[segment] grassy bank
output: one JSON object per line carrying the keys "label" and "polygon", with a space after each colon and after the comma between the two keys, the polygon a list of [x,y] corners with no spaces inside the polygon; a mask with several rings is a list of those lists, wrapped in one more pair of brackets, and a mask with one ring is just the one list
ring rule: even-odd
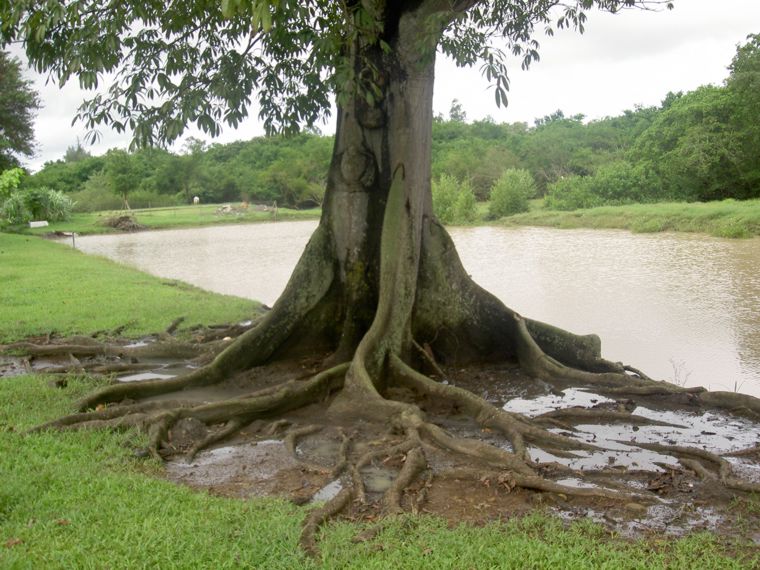
{"label": "grassy bank", "polygon": [[[264,568],[271,569],[322,568],[566,568],[673,569],[748,568],[759,562],[752,548],[700,533],[679,541],[661,537],[629,542],[613,537],[601,527],[585,521],[568,525],[546,514],[480,528],[464,525],[451,528],[439,519],[424,517],[397,519],[371,541],[357,545],[350,541],[360,528],[347,522],[328,525],[321,539],[322,558],[309,560],[296,548],[301,524],[307,510],[276,499],[231,500],[193,491],[161,480],[162,467],[151,459],[138,459],[133,451],[145,445],[144,437],[133,432],[85,431],[25,434],[26,429],[71,411],[74,401],[97,386],[94,380],[72,376],[64,388],[53,387],[45,376],[32,375],[0,379],[0,568]],[[132,322],[131,333],[161,330],[177,315],[212,322],[238,319],[253,312],[254,304],[157,279],[34,237],[0,235],[0,333],[6,342],[39,331],[86,332]]]}
{"label": "grassy bank", "polygon": [[541,226],[560,228],[623,229],[641,233],[661,232],[665,231],[706,233],[717,237],[740,238],[756,236],[760,235],[760,200],[736,201],[730,199],[718,202],[698,203],[672,203],[638,204],[622,206],[609,206],[565,212],[536,208],[528,212],[504,218],[498,222],[506,225]]}
{"label": "grassy bank", "polygon": [[[135,209],[128,212],[134,216],[138,223],[149,229],[161,229],[204,226],[222,224],[268,222],[275,220],[274,212],[257,210],[252,206],[245,210],[228,213],[218,213],[219,204],[143,209]],[[75,232],[81,235],[105,233],[116,231],[103,224],[106,219],[125,214],[125,211],[104,211],[89,213],[74,213],[69,221],[52,223],[48,227],[31,229],[25,227],[13,229],[27,233],[40,235],[54,231]],[[317,219],[321,213],[321,209],[297,210],[278,208],[276,220],[288,220]]]}
{"label": "grassy bank", "polygon": [[231,322],[251,317],[258,303],[239,298],[209,293],[181,282],[157,278],[103,259],[89,256],[62,244],[53,243],[36,237],[0,233],[0,343],[53,331],[65,335],[115,329],[126,325],[123,335],[133,336],[164,330],[176,317],[186,316],[185,326],[201,323]]}

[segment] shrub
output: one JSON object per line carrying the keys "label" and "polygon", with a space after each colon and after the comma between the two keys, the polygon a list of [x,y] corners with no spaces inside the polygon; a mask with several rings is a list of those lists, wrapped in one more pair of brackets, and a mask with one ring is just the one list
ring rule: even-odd
{"label": "shrub", "polygon": [[66,220],[70,217],[73,205],[72,200],[60,191],[56,191],[46,187],[36,187],[25,190],[17,190],[3,203],[2,214],[3,218],[14,224],[25,223],[32,220],[45,220],[53,222]]}
{"label": "shrub", "polygon": [[527,169],[506,169],[493,186],[490,193],[489,218],[495,219],[529,210],[528,200],[536,195],[536,186],[532,175]]}
{"label": "shrub", "polygon": [[12,224],[23,224],[32,220],[32,216],[27,207],[21,193],[17,192],[10,195],[3,203],[0,212],[0,216],[4,220]]}
{"label": "shrub", "polygon": [[459,182],[455,177],[444,174],[432,184],[433,208],[436,216],[443,224],[452,224],[472,222],[476,216],[476,200],[470,181]]}
{"label": "shrub", "polygon": [[654,202],[662,198],[661,187],[652,175],[639,165],[635,166],[625,161],[618,161],[602,165],[588,180],[590,192],[596,196],[600,204],[607,205],[620,205],[634,203]]}
{"label": "shrub", "polygon": [[455,177],[444,174],[437,180],[433,180],[432,189],[433,209],[436,216],[441,223],[452,223],[454,219],[454,207],[459,191],[459,182]]}
{"label": "shrub", "polygon": [[472,187],[468,180],[460,185],[459,191],[454,204],[453,211],[453,223],[468,223],[474,221],[477,213],[476,206],[476,198]]}
{"label": "shrub", "polygon": [[584,177],[573,175],[572,176],[564,177],[549,185],[546,198],[545,205],[547,209],[571,211],[570,210],[589,208],[601,205],[599,197],[592,193],[588,177]]}

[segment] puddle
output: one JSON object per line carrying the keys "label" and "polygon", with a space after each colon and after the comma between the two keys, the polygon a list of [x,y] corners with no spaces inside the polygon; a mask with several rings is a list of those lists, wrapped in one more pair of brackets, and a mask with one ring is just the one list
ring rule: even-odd
{"label": "puddle", "polygon": [[265,440],[257,442],[217,448],[199,453],[192,463],[187,463],[180,459],[166,463],[166,470],[170,479],[196,487],[211,488],[222,491],[229,490],[229,494],[241,496],[271,494],[276,484],[277,475],[282,470],[297,467],[298,463],[290,454],[280,440]]}
{"label": "puddle", "polygon": [[153,372],[143,372],[141,373],[132,374],[125,376],[119,377],[118,380],[120,382],[133,382],[146,380],[167,379],[175,377],[175,374],[168,374]]}
{"label": "puddle", "polygon": [[529,399],[521,398],[516,398],[509,401],[503,406],[504,410],[509,412],[518,413],[531,417],[563,408],[576,406],[589,407],[602,403],[613,403],[615,400],[590,392],[584,390],[573,388],[564,389],[563,395],[557,395],[551,394]]}
{"label": "puddle", "polygon": [[337,496],[339,492],[344,488],[340,480],[334,480],[323,487],[313,495],[312,502],[325,502],[330,500]]}
{"label": "puddle", "polygon": [[361,470],[365,486],[365,490],[369,493],[382,493],[391,487],[393,481],[396,475],[391,470],[380,467],[372,466],[367,466]]}
{"label": "puddle", "polygon": [[[712,412],[692,413],[684,411],[657,410],[639,406],[633,410],[633,415],[673,424],[683,427],[653,426],[633,426],[623,423],[575,424],[576,431],[571,433],[561,429],[549,430],[576,438],[601,448],[599,452],[574,452],[578,458],[560,458],[535,447],[530,449],[531,457],[538,462],[558,462],[575,469],[592,470],[615,468],[661,472],[664,466],[678,466],[679,462],[671,456],[639,448],[637,444],[644,443],[701,448],[720,455],[729,452],[756,446],[759,438],[756,426],[748,420],[716,414]],[[503,409],[531,417],[559,409],[575,406],[590,408],[600,404],[615,403],[612,399],[585,390],[569,388],[561,395],[546,395],[531,399],[517,398],[506,403]],[[760,476],[753,472],[752,477]]]}

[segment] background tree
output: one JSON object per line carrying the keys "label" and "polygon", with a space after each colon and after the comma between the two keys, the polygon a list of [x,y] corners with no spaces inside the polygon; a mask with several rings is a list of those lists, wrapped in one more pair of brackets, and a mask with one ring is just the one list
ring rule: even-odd
{"label": "background tree", "polygon": [[[133,130],[135,146],[174,141],[191,121],[213,136],[224,123],[237,125],[255,96],[267,129],[290,131],[313,123],[329,109],[330,95],[337,94],[337,131],[328,174],[322,217],[278,302],[263,318],[201,368],[175,379],[112,385],[82,400],[81,409],[221,382],[255,366],[308,353],[316,362],[313,376],[287,382],[240,397],[192,407],[174,401],[113,407],[60,419],[54,426],[96,422],[102,425],[133,423],[149,428],[151,451],[157,456],[176,421],[187,418],[225,427],[194,445],[194,451],[231,434],[256,418],[277,416],[308,405],[327,406],[320,418],[327,425],[356,426],[355,418],[362,417],[361,437],[386,433],[389,421],[396,430],[405,459],[398,481],[385,497],[387,512],[401,510],[401,492],[427,464],[425,450],[434,447],[460,461],[504,470],[511,486],[611,497],[615,492],[564,487],[543,477],[528,453],[528,444],[554,450],[588,449],[590,444],[546,430],[535,421],[507,412],[475,394],[450,384],[436,382],[420,371],[475,362],[512,362],[528,375],[549,382],[601,387],[627,393],[681,396],[685,389],[652,381],[629,367],[601,359],[598,336],[581,337],[519,315],[473,282],[464,269],[449,236],[434,215],[430,187],[435,52],[443,51],[463,66],[481,62],[499,104],[506,103],[508,53],[517,55],[525,68],[538,57],[534,30],[584,26],[587,9],[596,6],[610,10],[657,3],[605,0],[571,2],[446,0],[337,2],[319,1],[232,0],[219,3],[148,3],[131,0],[107,4],[86,0],[46,4],[0,3],[4,39],[23,38],[31,61],[63,80],[76,75],[84,87],[97,86],[99,72],[118,71],[115,84],[86,103],[79,114],[91,128],[103,123]],[[507,438],[511,450],[450,435],[426,419],[421,407],[439,400]],[[302,535],[302,546],[313,551],[315,530],[324,519],[364,495],[360,457],[349,454],[340,466],[354,475],[343,490],[323,508],[311,511]],[[709,400],[727,405],[737,405],[728,395]],[[758,410],[757,401],[748,397],[743,406]]]}
{"label": "background tree", "polygon": [[726,86],[734,101],[731,118],[731,127],[738,137],[739,153],[737,164],[739,175],[745,188],[744,196],[736,197],[760,197],[760,124],[757,119],[760,106],[760,34],[749,35],[745,44],[738,46],[736,54],[729,67],[730,73]]}
{"label": "background tree", "polygon": [[130,209],[128,198],[129,193],[137,187],[140,181],[136,171],[128,153],[122,150],[116,149],[112,149],[106,154],[105,161],[105,173],[112,191],[122,198],[122,206],[126,209]]}
{"label": "background tree", "polygon": [[23,79],[20,61],[4,51],[0,51],[0,171],[20,164],[20,156],[32,157],[34,153],[34,117],[41,104],[37,93],[33,90],[31,81]]}
{"label": "background tree", "polygon": [[642,163],[660,179],[665,197],[674,200],[713,200],[731,197],[749,197],[751,191],[741,175],[739,164],[741,157],[741,143],[731,121],[736,109],[735,100],[726,89],[714,86],[704,86],[694,91],[666,102],[666,106],[649,127],[636,141],[631,153],[633,161]]}
{"label": "background tree", "polygon": [[91,153],[84,148],[81,143],[77,137],[76,144],[68,147],[63,158],[64,162],[69,163],[78,162],[92,157]]}

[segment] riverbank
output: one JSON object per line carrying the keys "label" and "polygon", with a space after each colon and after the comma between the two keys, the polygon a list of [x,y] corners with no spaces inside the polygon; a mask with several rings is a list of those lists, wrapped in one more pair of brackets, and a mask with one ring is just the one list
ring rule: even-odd
{"label": "riverbank", "polygon": [[155,277],[99,257],[89,256],[62,244],[53,243],[35,237],[0,233],[0,344],[31,336],[55,333],[64,336],[120,329],[122,335],[133,337],[164,330],[175,318],[186,317],[183,326],[232,322],[252,318],[260,304],[250,300],[207,292],[182,282]]}
{"label": "riverbank", "polygon": [[[537,514],[507,522],[493,522],[481,528],[464,524],[450,527],[441,519],[425,516],[394,519],[369,541],[356,543],[350,540],[366,527],[345,521],[328,525],[320,539],[321,559],[307,559],[297,547],[301,523],[308,509],[275,499],[233,500],[198,492],[162,480],[163,466],[150,459],[138,458],[134,451],[147,445],[144,437],[133,432],[84,431],[24,434],[26,429],[71,411],[73,402],[96,387],[99,381],[74,376],[54,386],[46,376],[30,375],[0,379],[0,550],[1,568],[84,568],[88,567],[233,568],[492,568],[747,568],[758,562],[755,546],[699,532],[681,540],[662,536],[631,541],[618,538],[583,516],[570,525],[537,504]],[[132,322],[125,332],[134,335],[162,330],[177,316],[209,323],[240,319],[254,311],[255,304],[208,293],[177,282],[162,280],[37,238],[0,234],[0,312],[0,333],[5,342],[52,330],[68,334],[107,330]],[[760,503],[737,504],[737,509],[760,510]]]}
{"label": "riverbank", "polygon": [[[476,218],[469,226],[493,225],[550,227],[561,229],[623,229],[638,233],[675,232],[701,233],[724,238],[744,238],[760,236],[760,200],[735,201],[730,200],[702,203],[675,202],[601,207],[571,211],[558,211],[545,209],[541,198],[530,201],[530,211],[496,220],[488,220],[488,202],[477,203]],[[322,209],[295,210],[279,207],[276,216],[272,210],[258,210],[252,206],[246,209],[216,204],[130,210],[129,214],[146,230],[198,227],[213,225],[315,219],[320,217]],[[121,231],[105,224],[107,219],[125,215],[125,211],[104,211],[100,212],[73,214],[69,221],[53,223],[43,228],[16,227],[12,229],[25,234],[42,235],[57,232],[85,235],[115,233]]]}
{"label": "riverbank", "polygon": [[135,209],[128,211],[106,211],[87,213],[74,213],[68,221],[51,223],[48,227],[38,228],[17,227],[12,229],[26,234],[43,235],[54,232],[75,233],[81,235],[112,233],[121,231],[106,224],[107,220],[130,214],[144,230],[196,227],[223,224],[252,223],[291,220],[317,219],[321,214],[321,209],[298,210],[283,208],[262,210],[252,205],[246,208],[238,204],[227,205],[219,204],[198,205],[142,209]]}
{"label": "riverbank", "polygon": [[499,224],[510,226],[538,226],[565,229],[623,229],[638,233],[671,232],[688,232],[705,233],[716,237],[733,238],[746,238],[760,235],[760,200],[737,201],[733,200],[726,200],[706,203],[672,203],[634,204],[622,206],[606,206],[565,212],[550,210],[538,206],[527,212],[500,219]]}

